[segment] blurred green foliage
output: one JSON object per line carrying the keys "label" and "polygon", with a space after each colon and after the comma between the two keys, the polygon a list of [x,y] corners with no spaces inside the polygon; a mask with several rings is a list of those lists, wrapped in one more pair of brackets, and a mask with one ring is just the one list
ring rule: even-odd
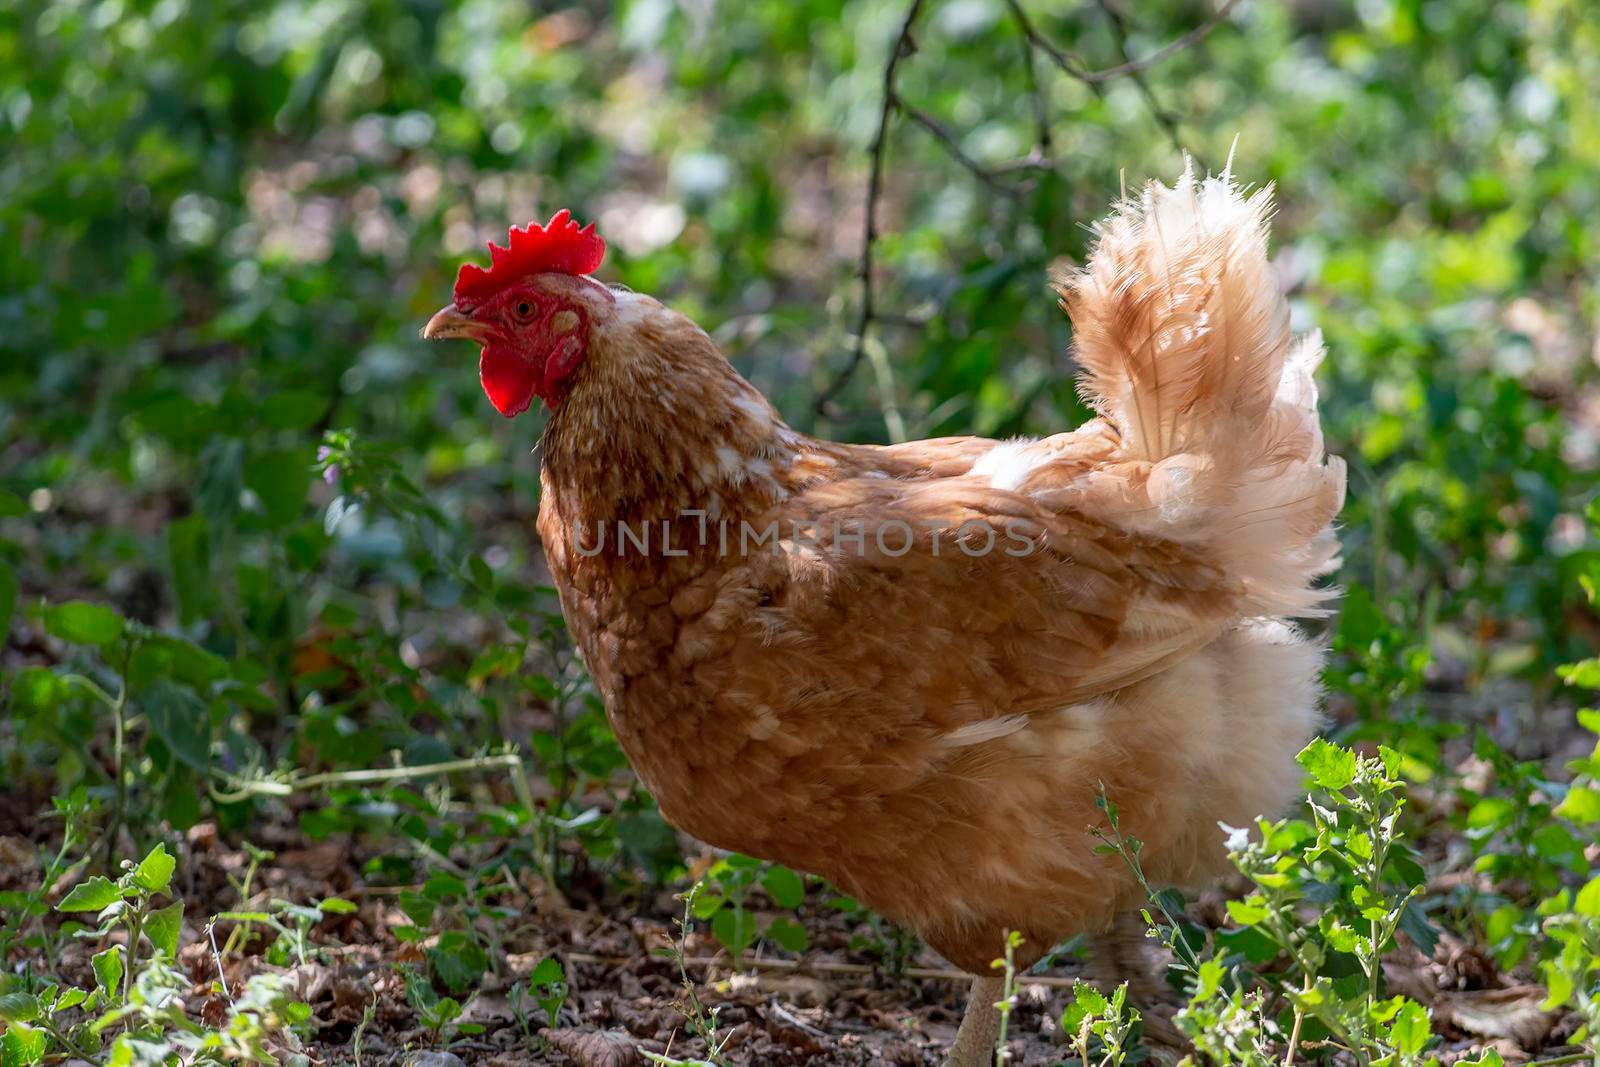
{"label": "blurred green foliage", "polygon": [[[531,802],[493,776],[470,785],[497,805],[471,830],[455,829],[439,795],[342,783],[341,804],[301,816],[312,836],[389,826],[422,855],[535,827],[529,859],[564,881],[592,865],[660,880],[678,869],[673,837],[630,782],[562,631],[533,533],[539,415],[504,422],[483,401],[470,360],[419,341],[418,325],[447,298],[455,267],[507,228],[569,206],[611,241],[604,277],[652,292],[698,318],[797,426],[855,439],[1062,430],[1084,417],[1070,380],[1069,330],[1044,282],[1052,261],[1078,259],[1118,189],[1197,164],[1280,186],[1275,248],[1299,328],[1321,326],[1332,354],[1321,376],[1330,448],[1353,462],[1332,701],[1344,726],[1384,740],[1430,774],[1450,733],[1478,727],[1528,759],[1549,755],[1539,732],[1554,665],[1591,654],[1597,624],[1577,598],[1577,577],[1600,568],[1582,519],[1600,449],[1594,334],[1600,179],[1600,14],[1585,0],[1242,2],[1210,36],[1145,72],[1090,85],[1029,53],[1007,0],[929,0],[897,89],[984,167],[1030,158],[1048,116],[1048,166],[1007,172],[997,192],[904,115],[891,122],[870,353],[827,421],[812,406],[851,349],[869,143],[879,120],[884,60],[906,7],[886,0],[635,0],[617,5],[506,0],[23,0],[0,9],[0,614],[9,621],[0,786],[67,790],[80,783],[142,837],[215,813],[238,828],[275,792],[252,786],[281,771],[440,764],[508,745],[538,767]],[[1171,0],[1131,8],[1126,43],[1096,6],[1023,0],[1038,31],[1092,68],[1150,53],[1208,18],[1201,3]],[[375,859],[374,878],[412,878],[405,855]]]}

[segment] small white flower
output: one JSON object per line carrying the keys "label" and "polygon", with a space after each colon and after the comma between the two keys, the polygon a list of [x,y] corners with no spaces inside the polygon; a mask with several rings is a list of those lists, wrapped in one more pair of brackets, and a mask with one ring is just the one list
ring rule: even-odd
{"label": "small white flower", "polygon": [[1226,833],[1225,846],[1229,852],[1243,851],[1249,845],[1250,832],[1248,828],[1235,827],[1219,820],[1218,825]]}

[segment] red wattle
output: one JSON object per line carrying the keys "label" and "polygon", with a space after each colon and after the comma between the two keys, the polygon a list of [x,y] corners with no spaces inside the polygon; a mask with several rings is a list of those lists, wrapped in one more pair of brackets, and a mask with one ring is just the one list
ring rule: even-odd
{"label": "red wattle", "polygon": [[484,390],[494,407],[505,417],[514,417],[528,408],[540,384],[539,370],[512,351],[498,345],[488,345],[483,348],[480,358],[480,379]]}

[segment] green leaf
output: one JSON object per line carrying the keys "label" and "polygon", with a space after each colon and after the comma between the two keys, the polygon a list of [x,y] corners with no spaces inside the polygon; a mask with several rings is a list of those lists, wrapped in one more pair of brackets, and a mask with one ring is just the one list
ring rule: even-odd
{"label": "green leaf", "polygon": [[1554,811],[1555,815],[1580,823],[1591,823],[1600,822],[1600,790],[1586,786],[1573,786]]}
{"label": "green leaf", "polygon": [[91,960],[92,968],[96,976],[98,986],[110,1001],[119,1000],[121,986],[124,970],[122,946],[118,945],[94,955]]}
{"label": "green leaf", "polygon": [[550,985],[565,979],[565,972],[558,960],[551,957],[546,957],[534,968],[529,977],[530,985]]}
{"label": "green leaf", "polygon": [[1075,987],[1076,994],[1074,1003],[1088,1014],[1093,1015],[1099,1015],[1105,1012],[1109,1007],[1109,1003],[1104,996],[1098,989],[1090,985],[1080,984]]}
{"label": "green leaf", "polygon": [[749,912],[741,908],[729,907],[721,910],[713,917],[711,925],[713,935],[732,954],[739,957],[753,941],[756,934],[754,919]]}
{"label": "green leaf", "polygon": [[487,594],[493,594],[495,587],[495,583],[493,571],[482,557],[476,553],[468,557],[468,569],[474,583],[481,591]]}
{"label": "green leaf", "polygon": [[260,501],[267,526],[276,529],[287,526],[300,518],[304,510],[307,492],[313,476],[310,455],[304,451],[286,450],[251,457],[244,468],[244,484]]}
{"label": "green leaf", "polygon": [[1253,926],[1266,920],[1269,914],[1269,910],[1260,895],[1253,895],[1245,900],[1231,900],[1227,902],[1226,907],[1231,919],[1242,926]]}
{"label": "green leaf", "polygon": [[135,883],[152,893],[163,892],[168,886],[175,868],[175,859],[168,854],[163,843],[158,842],[135,869],[132,876]]}
{"label": "green leaf", "polygon": [[149,914],[145,919],[144,932],[154,946],[170,958],[176,958],[179,946],[184,910],[182,902],[178,901],[164,908]]}
{"label": "green leaf", "polygon": [[0,1063],[7,1067],[28,1067],[41,1061],[47,1048],[47,1034],[42,1030],[33,1028],[21,1023],[11,1024],[0,1038]]}
{"label": "green leaf", "polygon": [[352,902],[338,897],[331,897],[323,900],[317,905],[318,909],[326,914],[352,914],[358,912],[358,906]]}
{"label": "green leaf", "polygon": [[1558,667],[1556,673],[1570,685],[1591,689],[1600,689],[1600,658],[1591,658],[1575,663]]}
{"label": "green leaf", "polygon": [[39,1018],[42,1013],[42,1005],[36,996],[23,992],[15,992],[0,996],[0,1019],[8,1023],[25,1023]]}
{"label": "green leaf", "polygon": [[120,891],[116,885],[103,876],[96,875],[74,887],[56,906],[57,910],[63,912],[97,912],[122,899]]}
{"label": "green leaf", "polygon": [[6,644],[14,611],[17,589],[14,576],[10,568],[4,561],[0,561],[0,648]]}
{"label": "green leaf", "polygon": [[16,495],[6,490],[0,490],[0,518],[6,518],[23,516],[29,514],[29,509],[25,501]]}
{"label": "green leaf", "polygon": [[479,982],[489,965],[487,954],[469,935],[461,931],[447,931],[440,935],[436,945],[426,953],[434,974],[443,986],[453,994],[459,995],[466,992]]}
{"label": "green leaf", "polygon": [[167,545],[174,592],[180,622],[186,626],[205,616],[211,602],[209,539],[207,524],[203,515],[197,513],[169,523],[167,527]]}
{"label": "green leaf", "polygon": [[1220,958],[1211,958],[1201,962],[1198,974],[1198,980],[1192,1003],[1198,1004],[1213,997],[1220,989],[1222,981],[1228,970]]}
{"label": "green leaf", "polygon": [[772,921],[767,927],[764,936],[789,951],[797,954],[806,951],[809,945],[808,935],[801,925],[789,918],[781,916]]}
{"label": "green leaf", "polygon": [[560,1009],[567,997],[569,990],[564,969],[555,958],[545,957],[530,974],[528,986],[530,993],[545,1012],[550,1025],[556,1025]]}
{"label": "green leaf", "polygon": [[212,733],[212,724],[208,707],[193,690],[159,678],[146,689],[139,699],[146,712],[151,732],[164,743],[175,758],[201,774],[208,773]]}
{"label": "green leaf", "polygon": [[11,707],[19,711],[60,713],[58,705],[71,698],[67,684],[60,675],[41,667],[25,667],[12,673],[9,680]]}
{"label": "green leaf", "polygon": [[428,877],[423,887],[423,895],[436,903],[444,903],[450,900],[465,900],[469,894],[468,889],[464,881],[455,875],[441,871],[434,871]]}
{"label": "green leaf", "polygon": [[493,646],[478,654],[468,672],[467,679],[469,686],[477,687],[491,677],[511,674],[520,666],[525,654],[525,649],[519,645],[513,646]]}
{"label": "green leaf", "polygon": [[763,885],[774,903],[779,907],[789,909],[798,908],[804,899],[804,882],[796,872],[785,866],[776,865],[769,868],[763,878]]}
{"label": "green leaf", "polygon": [[60,992],[51,1008],[51,1012],[61,1012],[80,1005],[88,999],[88,993],[79,988],[69,987]]}
{"label": "green leaf", "polygon": [[403,890],[398,897],[398,903],[402,912],[418,926],[427,926],[431,924],[436,905],[431,899],[414,890]]}
{"label": "green leaf", "polygon": [[330,397],[321,392],[307,389],[288,389],[276,392],[268,396],[261,402],[258,413],[263,424],[276,429],[293,430],[304,430],[315,424],[329,408]]}
{"label": "green leaf", "polygon": [[169,771],[159,810],[161,815],[176,831],[186,831],[198,823],[202,814],[200,805],[201,789],[192,772],[188,768],[174,766]]}
{"label": "green leaf", "polygon": [[1405,1056],[1414,1056],[1422,1050],[1431,1035],[1431,1028],[1426,1010],[1414,1001],[1407,999],[1401,1004],[1389,1031],[1389,1041],[1398,1052]]}
{"label": "green leaf", "polygon": [[1357,758],[1354,752],[1335,745],[1320,737],[1314,739],[1297,756],[1298,761],[1321,787],[1330,791],[1339,791],[1349,786],[1354,782],[1357,770]]}
{"label": "green leaf", "polygon": [[1555,1011],[1571,1000],[1576,988],[1573,976],[1564,969],[1557,960],[1546,960],[1541,962],[1540,967],[1545,979],[1547,997],[1540,1006],[1541,1010],[1547,1012]]}
{"label": "green leaf", "polygon": [[692,907],[692,914],[694,918],[702,920],[708,919],[715,915],[727,903],[726,898],[719,894],[713,893],[700,893],[695,896]]}
{"label": "green leaf", "polygon": [[1440,931],[1427,917],[1417,899],[1410,899],[1404,904],[1398,925],[1398,929],[1403,932],[1413,941],[1424,956],[1431,958],[1434,950],[1440,939]]}
{"label": "green leaf", "polygon": [[43,615],[43,621],[47,631],[60,639],[77,644],[105,645],[117,640],[123,632],[124,621],[121,615],[110,607],[85,601],[70,601],[45,608]]}
{"label": "green leaf", "polygon": [[431,1014],[434,1020],[441,1025],[450,1021],[460,1016],[462,1010],[460,1004],[454,998],[446,997],[438,1001]]}
{"label": "green leaf", "polygon": [[126,1033],[119,1036],[112,1046],[106,1067],[163,1067],[169,1062],[174,1050],[166,1041],[141,1039]]}
{"label": "green leaf", "polygon": [[1574,899],[1573,906],[1575,912],[1580,915],[1595,917],[1600,917],[1600,876],[1595,876],[1579,890]]}

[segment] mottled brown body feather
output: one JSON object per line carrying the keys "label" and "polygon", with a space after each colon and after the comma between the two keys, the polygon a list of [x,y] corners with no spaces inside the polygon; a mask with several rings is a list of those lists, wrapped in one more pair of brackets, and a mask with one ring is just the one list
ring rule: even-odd
{"label": "mottled brown body feather", "polygon": [[[1342,470],[1323,459],[1309,379],[1315,344],[1292,351],[1281,300],[1265,267],[1263,199],[1245,200],[1228,182],[1184,180],[1174,191],[1156,185],[1109,224],[1089,270],[1065,283],[1089,384],[1104,416],[1074,432],[1027,443],[954,438],[883,447],[826,443],[791,431],[692,323],[643,296],[606,293],[583,279],[554,280],[594,306],[590,355],[544,436],[540,530],[566,615],[626,753],[672,823],[703,840],[817,873],[920,934],[957,965],[984,974],[1007,929],[1021,930],[1033,954],[1074,933],[1103,929],[1136,895],[1120,861],[1092,854],[1098,789],[1117,802],[1153,879],[1191,883],[1211,876],[1223,858],[1217,821],[1241,823],[1279,807],[1297,784],[1291,756],[1315,723],[1317,650],[1274,617],[1318,610],[1312,580],[1334,561],[1329,525],[1342,499]],[[651,550],[595,548],[600,528],[651,530]],[[777,520],[778,542],[740,545],[741,522],[758,532]],[[981,553],[982,527],[954,530],[972,519],[999,532],[996,546]]]}

